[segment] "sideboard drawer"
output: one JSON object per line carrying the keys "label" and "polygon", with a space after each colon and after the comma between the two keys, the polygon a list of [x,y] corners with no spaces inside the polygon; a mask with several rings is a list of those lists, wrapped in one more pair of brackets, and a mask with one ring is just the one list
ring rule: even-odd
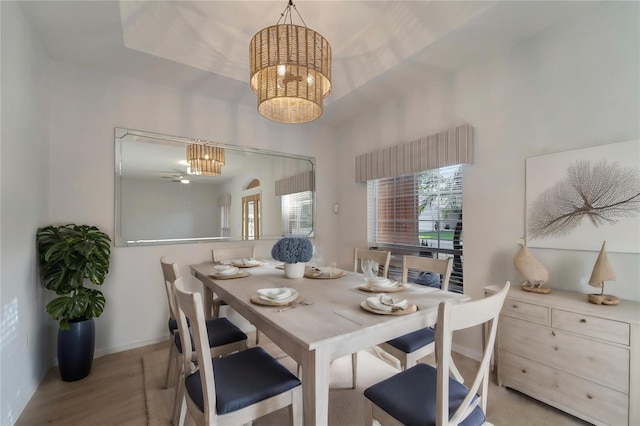
{"label": "sideboard drawer", "polygon": [[620,344],[629,345],[630,331],[630,324],[602,318],[554,309],[552,312],[552,327],[581,334],[592,337]]}
{"label": "sideboard drawer", "polygon": [[604,342],[597,341],[567,333],[560,330],[538,326],[532,323],[511,318],[502,318],[499,328],[499,339],[500,349],[546,364],[552,367],[575,375],[625,393],[629,391],[629,349],[613,346]]}
{"label": "sideboard drawer", "polygon": [[531,360],[520,357],[507,352],[499,351],[500,368],[504,377],[504,384],[515,389],[522,390],[545,402],[562,405],[570,412],[586,414],[591,422],[613,425],[628,425],[628,412],[629,406],[628,395],[566,373]]}
{"label": "sideboard drawer", "polygon": [[543,325],[549,325],[550,321],[549,309],[546,307],[525,302],[518,301],[511,299],[505,300],[501,314],[504,315],[532,322]]}

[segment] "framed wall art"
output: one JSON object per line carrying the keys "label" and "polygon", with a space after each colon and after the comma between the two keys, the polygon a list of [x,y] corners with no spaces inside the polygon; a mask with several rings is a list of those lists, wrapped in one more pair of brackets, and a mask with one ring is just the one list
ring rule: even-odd
{"label": "framed wall art", "polygon": [[528,247],[598,251],[606,240],[608,252],[640,253],[640,140],[635,140],[534,157],[526,159],[526,238]]}

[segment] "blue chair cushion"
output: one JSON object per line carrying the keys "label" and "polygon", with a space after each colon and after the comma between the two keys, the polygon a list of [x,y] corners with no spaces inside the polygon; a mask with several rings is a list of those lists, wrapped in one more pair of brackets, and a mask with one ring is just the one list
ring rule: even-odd
{"label": "blue chair cushion", "polygon": [[417,284],[438,288],[441,288],[441,278],[440,274],[435,273],[431,272],[420,272],[420,273],[414,282]]}
{"label": "blue chair cushion", "polygon": [[[178,324],[176,319],[172,319],[171,316],[168,321],[168,328],[170,333],[173,334],[178,330]],[[190,326],[190,322],[188,318],[187,319],[187,324],[188,328]]]}
{"label": "blue chair cushion", "polygon": [[[376,405],[402,423],[409,426],[430,426],[436,424],[436,405],[437,369],[427,364],[418,364],[410,368],[366,389],[364,395]],[[449,377],[449,414],[453,414],[468,392],[468,388],[454,379]],[[464,421],[459,424],[466,426],[482,425],[486,418],[481,408],[477,406]]]}
{"label": "blue chair cushion", "polygon": [[[260,347],[254,347],[228,356],[212,360],[214,371],[216,395],[216,407],[218,415],[229,413],[290,390],[301,384],[300,380],[275,359],[268,354]],[[197,372],[188,376],[185,380],[185,386],[189,396],[204,413],[201,374]]]}
{"label": "blue chair cushion", "polygon": [[411,353],[435,341],[435,337],[434,330],[430,328],[424,328],[391,340],[387,341],[388,344],[406,353]]}
{"label": "blue chair cushion", "polygon": [[[247,335],[226,318],[209,319],[206,322],[207,331],[209,343],[209,347],[214,347],[245,340],[247,339]],[[182,353],[182,347],[179,332],[174,332],[174,342],[179,352]],[[192,337],[192,350],[195,350]]]}

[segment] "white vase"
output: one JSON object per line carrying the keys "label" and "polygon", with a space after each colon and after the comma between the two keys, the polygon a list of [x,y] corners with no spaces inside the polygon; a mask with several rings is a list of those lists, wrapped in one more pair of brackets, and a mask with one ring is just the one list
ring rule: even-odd
{"label": "white vase", "polygon": [[305,268],[305,262],[299,262],[297,263],[284,263],[284,271],[285,277],[290,278],[301,278],[304,276]]}

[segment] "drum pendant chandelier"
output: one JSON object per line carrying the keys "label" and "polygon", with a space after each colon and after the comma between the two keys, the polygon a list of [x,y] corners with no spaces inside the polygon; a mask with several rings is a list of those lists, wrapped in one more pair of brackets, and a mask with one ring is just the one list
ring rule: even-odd
{"label": "drum pendant chandelier", "polygon": [[223,148],[218,146],[195,144],[187,145],[187,161],[189,165],[188,174],[206,176],[217,176],[221,175],[221,168],[225,163],[225,153]]}
{"label": "drum pendant chandelier", "polygon": [[[320,117],[323,111],[323,100],[331,92],[331,47],[323,36],[307,27],[292,1],[289,1],[277,24],[263,29],[254,35],[249,45],[250,67],[250,84],[257,97],[257,107],[260,114],[270,120],[282,123],[303,123],[312,121]],[[291,9],[293,6],[304,26],[299,26],[292,23]]]}

